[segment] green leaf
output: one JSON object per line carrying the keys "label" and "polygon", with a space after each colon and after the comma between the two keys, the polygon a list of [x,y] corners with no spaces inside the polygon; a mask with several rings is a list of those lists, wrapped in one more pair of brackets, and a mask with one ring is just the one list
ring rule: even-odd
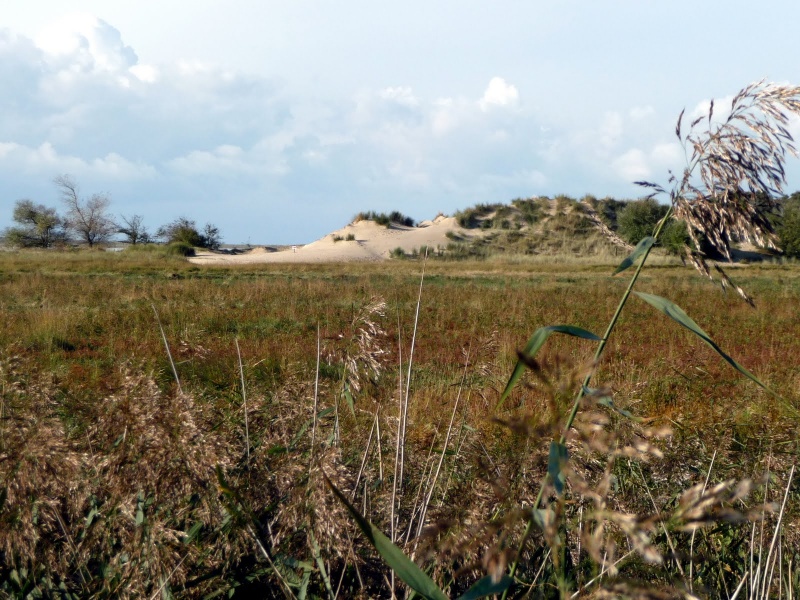
{"label": "green leaf", "polygon": [[203,526],[202,522],[198,521],[193,525],[187,533],[183,540],[182,539],[183,544],[187,545],[193,542],[198,536]]}
{"label": "green leaf", "polygon": [[[537,329],[524,348],[520,353],[526,357],[532,358],[539,350],[552,333],[560,333],[572,336],[595,341],[601,341],[601,338],[590,332],[578,327],[567,325],[556,325],[554,326],[548,326]],[[500,398],[495,410],[498,411],[518,381],[525,369],[525,364],[522,360],[518,360],[510,378]]]}
{"label": "green leaf", "polygon": [[591,388],[583,387],[585,397],[593,397],[598,404],[606,407],[633,421],[641,421],[641,418],[636,416],[629,411],[618,407],[610,396],[603,395],[596,390]]}
{"label": "green leaf", "polygon": [[481,579],[462,595],[457,600],[473,600],[496,594],[502,593],[509,589],[513,583],[514,579],[506,575],[495,582],[491,576],[487,576]]}
{"label": "green leaf", "polygon": [[565,477],[561,466],[566,463],[568,459],[568,451],[566,446],[553,440],[550,445],[548,461],[548,473],[554,485],[556,491],[559,495],[563,492],[565,481]]}
{"label": "green leaf", "polygon": [[695,334],[714,350],[727,362],[735,369],[754,382],[775,397],[780,398],[780,396],[769,388],[754,375],[722,350],[680,307],[669,300],[659,296],[640,292],[633,292],[638,296],[675,321]]}
{"label": "green leaf", "polygon": [[655,238],[651,236],[647,236],[640,241],[628,257],[623,260],[612,275],[616,275],[626,270],[635,264],[637,260],[651,248],[655,242]]}
{"label": "green leaf", "polygon": [[143,493],[140,491],[137,496],[137,508],[135,518],[135,524],[137,528],[142,525],[144,521],[144,511],[145,499]]}
{"label": "green leaf", "polygon": [[96,506],[92,506],[89,512],[84,521],[84,525],[79,537],[79,540],[82,541],[86,536],[89,530],[95,519],[99,515],[99,511]]}
{"label": "green leaf", "polygon": [[345,384],[343,394],[345,398],[353,416],[355,416],[354,405],[354,400],[351,392],[349,388],[349,385]]}
{"label": "green leaf", "polygon": [[375,548],[389,567],[395,571],[402,581],[427,600],[447,600],[447,596],[440,590],[429,576],[425,573],[412,561],[377,528],[368,521],[347,499],[323,471],[324,481],[337,497],[347,508],[364,534]]}
{"label": "green leaf", "polygon": [[319,411],[317,416],[321,419],[327,417],[335,413],[335,407],[329,407]]}

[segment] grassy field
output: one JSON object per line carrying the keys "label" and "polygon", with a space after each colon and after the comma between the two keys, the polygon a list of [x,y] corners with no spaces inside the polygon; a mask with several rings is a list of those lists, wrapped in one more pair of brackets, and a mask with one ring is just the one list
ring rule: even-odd
{"label": "grassy field", "polygon": [[[800,267],[784,263],[732,267],[733,278],[756,299],[755,309],[666,258],[646,267],[636,289],[669,298],[683,308],[722,348],[784,398],[779,401],[739,374],[697,338],[638,299],[631,299],[592,379],[618,407],[646,420],[636,423],[604,407],[588,403],[569,440],[568,500],[545,496],[559,527],[546,523],[518,553],[526,513],[548,468],[548,445],[593,357],[594,342],[553,335],[501,411],[495,409],[521,349],[539,326],[571,323],[601,336],[629,279],[599,260],[426,262],[408,389],[406,380],[423,264],[412,260],[370,264],[202,268],[154,254],[67,252],[0,252],[0,387],[0,595],[21,598],[37,590],[47,597],[387,597],[406,594],[323,481],[323,470],[365,516],[386,533],[454,597],[486,574],[500,576],[517,557],[521,563],[511,597],[560,597],[566,588],[599,597],[636,597],[637,588],[729,598],[741,580],[752,590],[759,557],[764,571],[778,511],[799,448],[797,414],[800,383]],[[798,484],[792,484],[776,547],[769,597],[786,597],[800,586]],[[721,488],[706,503],[689,517],[686,490],[744,478],[753,482]],[[405,436],[398,406],[408,392]]]}

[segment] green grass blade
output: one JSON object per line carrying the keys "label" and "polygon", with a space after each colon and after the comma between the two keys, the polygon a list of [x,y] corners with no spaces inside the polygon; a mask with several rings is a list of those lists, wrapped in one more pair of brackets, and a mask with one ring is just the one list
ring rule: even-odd
{"label": "green grass blade", "polygon": [[354,405],[354,399],[348,385],[345,383],[343,394],[345,398],[353,416],[355,416]]}
{"label": "green grass blade", "polygon": [[748,370],[737,362],[720,348],[699,325],[692,320],[679,306],[669,300],[659,296],[640,292],[634,292],[635,294],[672,319],[695,334],[714,350],[728,363],[735,369],[764,389],[773,396],[780,398],[778,394],[773,391]]}
{"label": "green grass blade", "polygon": [[548,461],[548,473],[556,491],[559,495],[563,492],[565,481],[565,476],[562,470],[562,466],[568,461],[568,450],[566,446],[554,440],[550,445]]}
{"label": "green grass blade", "polygon": [[326,484],[347,508],[364,534],[375,548],[389,567],[414,591],[427,600],[448,600],[446,595],[437,586],[430,577],[426,574],[412,561],[377,528],[368,521],[347,499],[323,472]]}
{"label": "green grass blade", "polygon": [[628,257],[623,260],[612,275],[616,275],[626,270],[635,264],[638,259],[648,251],[652,247],[656,240],[653,236],[647,236],[640,241]]}
{"label": "green grass blade", "polygon": [[495,582],[492,576],[487,576],[481,579],[462,595],[457,600],[474,600],[496,594],[502,593],[509,589],[513,583],[514,579],[506,575]]}
{"label": "green grass blade", "polygon": [[[556,325],[554,326],[548,326],[537,329],[521,352],[525,356],[531,358],[537,353],[552,333],[560,333],[594,341],[599,341],[602,339],[590,332],[578,327],[567,325]],[[525,364],[522,360],[518,360],[510,378],[499,400],[495,410],[499,410],[502,405],[509,395],[523,373],[525,368]]]}
{"label": "green grass blade", "polygon": [[606,407],[631,420],[639,422],[641,418],[636,416],[628,410],[618,407],[610,396],[604,395],[596,389],[589,388],[584,386],[584,397],[593,397],[598,404]]}

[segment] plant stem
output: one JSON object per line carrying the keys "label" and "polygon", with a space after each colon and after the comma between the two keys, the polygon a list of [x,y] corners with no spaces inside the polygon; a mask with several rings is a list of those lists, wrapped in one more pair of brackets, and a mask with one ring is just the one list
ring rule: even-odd
{"label": "plant stem", "polygon": [[[649,255],[655,242],[643,254],[635,271],[616,309],[596,350],[593,361],[596,366],[616,325]],[[522,553],[533,528],[535,512],[539,509],[545,489],[550,482],[550,474],[548,471],[541,484],[536,499],[531,509],[531,513],[508,575],[513,578],[516,573]],[[590,373],[586,376],[580,389],[577,393],[571,410],[562,430],[559,443],[563,445],[576,417],[586,390],[591,380],[594,368]],[[672,215],[673,211],[671,206],[665,215],[658,224],[653,236],[657,241],[665,225]],[[506,600],[510,588],[504,591],[501,600]]]}

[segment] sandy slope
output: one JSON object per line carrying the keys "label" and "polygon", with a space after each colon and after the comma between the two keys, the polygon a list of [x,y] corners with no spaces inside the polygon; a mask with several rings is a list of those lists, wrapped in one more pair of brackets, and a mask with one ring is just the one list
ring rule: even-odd
{"label": "sandy slope", "polygon": [[[426,245],[434,248],[447,245],[450,241],[447,236],[448,232],[453,232],[464,238],[471,238],[475,233],[461,228],[453,217],[438,216],[434,221],[424,221],[417,227],[408,227],[396,225],[387,228],[372,221],[362,221],[348,225],[312,243],[283,251],[269,252],[260,247],[244,254],[235,255],[202,252],[189,260],[197,264],[254,263],[300,263],[378,261],[389,258],[391,251],[398,247],[408,252]],[[355,240],[345,241],[349,234],[354,236]],[[333,237],[343,238],[336,243]]]}

